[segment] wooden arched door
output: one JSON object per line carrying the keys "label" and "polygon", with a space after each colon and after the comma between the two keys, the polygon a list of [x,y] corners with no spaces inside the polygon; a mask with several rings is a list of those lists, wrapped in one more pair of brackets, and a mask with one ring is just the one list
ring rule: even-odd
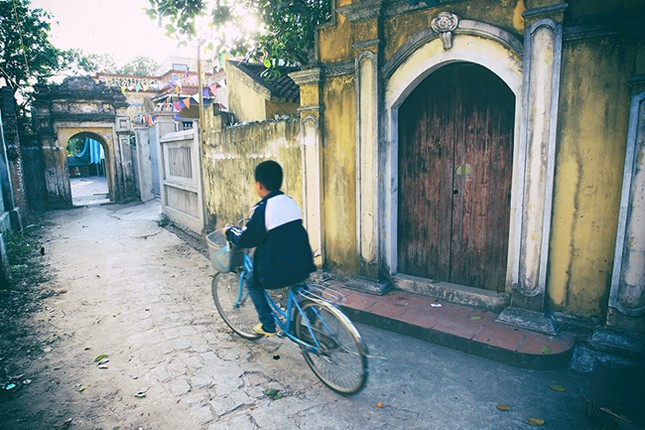
{"label": "wooden arched door", "polygon": [[486,68],[472,63],[453,63],[437,70],[418,85],[399,108],[398,199],[398,272],[436,280],[498,291],[503,291],[506,275],[510,214],[515,96],[502,80]]}

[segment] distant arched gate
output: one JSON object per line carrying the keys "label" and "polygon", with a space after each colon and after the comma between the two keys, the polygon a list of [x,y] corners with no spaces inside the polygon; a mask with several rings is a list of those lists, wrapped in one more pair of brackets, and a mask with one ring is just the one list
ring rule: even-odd
{"label": "distant arched gate", "polygon": [[61,85],[35,85],[36,90],[32,113],[34,128],[42,149],[45,181],[48,208],[68,207],[72,205],[72,197],[67,166],[66,145],[69,139],[78,135],[92,135],[102,144],[105,152],[105,165],[110,201],[123,202],[137,197],[130,145],[130,118],[124,113],[128,105],[124,95],[116,88],[107,87],[103,84],[97,84],[89,77],[72,77],[65,79]]}

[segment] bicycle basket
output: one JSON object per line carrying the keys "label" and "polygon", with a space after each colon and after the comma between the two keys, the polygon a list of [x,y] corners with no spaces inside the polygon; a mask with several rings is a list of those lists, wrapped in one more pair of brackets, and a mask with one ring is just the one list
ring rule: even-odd
{"label": "bicycle basket", "polygon": [[243,263],[243,253],[240,248],[233,244],[229,243],[225,236],[219,229],[208,234],[206,238],[208,244],[209,256],[213,267],[219,272],[231,272]]}

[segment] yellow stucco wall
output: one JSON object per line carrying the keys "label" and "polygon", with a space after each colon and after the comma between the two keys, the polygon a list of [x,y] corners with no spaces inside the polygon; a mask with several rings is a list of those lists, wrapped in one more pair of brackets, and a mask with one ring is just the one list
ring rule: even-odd
{"label": "yellow stucco wall", "polygon": [[266,119],[274,119],[276,116],[280,117],[287,116],[292,116],[296,115],[298,110],[299,104],[295,103],[280,103],[267,101],[265,107]]}
{"label": "yellow stucco wall", "polygon": [[329,269],[346,273],[355,273],[358,267],[356,248],[356,151],[355,145],[356,137],[356,111],[355,80],[353,74],[326,79],[323,91],[324,117],[324,128],[326,132],[324,136],[323,183],[324,190],[323,207],[325,226],[326,261]]}
{"label": "yellow stucco wall", "polygon": [[633,69],[634,48],[618,40],[596,39],[568,42],[564,45],[557,149],[552,233],[551,238],[549,276],[547,282],[547,292],[555,308],[582,315],[598,316],[606,312],[612,267],[622,182],[630,98],[628,81]]}
{"label": "yellow stucco wall", "polygon": [[302,209],[302,165],[301,148],[299,140],[300,132],[300,123],[298,118],[292,118],[287,120],[259,122],[225,128],[218,132],[213,126],[209,117],[203,137],[203,172],[204,202],[206,209],[208,230],[234,222],[240,218],[250,215],[249,209],[260,200],[254,190],[254,169],[257,164],[268,159],[276,160],[282,165],[284,173],[283,191],[291,196]]}
{"label": "yellow stucco wall", "polygon": [[255,90],[239,80],[235,79],[231,73],[227,80],[229,99],[229,111],[235,115],[235,119],[240,122],[255,121],[266,119],[266,108],[265,99]]}
{"label": "yellow stucco wall", "polygon": [[[629,77],[645,73],[645,55],[638,56],[635,42],[614,36],[602,36],[564,42],[563,51],[557,133],[553,206],[546,288],[549,303],[554,310],[590,317],[604,317],[607,309],[623,174],[631,92]],[[326,260],[329,270],[357,274],[358,268],[356,245],[356,92],[354,74],[323,78],[322,88],[324,156],[323,173]],[[415,35],[428,30],[431,19],[444,10],[457,14],[460,18],[486,23],[502,29],[523,40],[525,23],[521,15],[526,9],[551,5],[562,2],[547,0],[474,0],[430,8],[385,19],[379,37],[382,41],[381,61],[388,62]],[[378,35],[375,19],[355,24],[338,15],[336,25],[322,29],[319,34],[319,52],[322,63],[352,62],[356,53],[350,46]],[[620,11],[642,4],[642,0],[622,0],[615,2],[588,2],[584,0],[571,0],[565,14],[572,19],[591,14]],[[307,89],[303,88],[303,105],[307,105]]]}
{"label": "yellow stucco wall", "polygon": [[461,19],[476,20],[497,26],[519,37],[523,37],[524,23],[521,14],[525,9],[524,0],[479,0],[452,4],[442,7],[425,9],[416,13],[398,15],[385,21],[383,30],[386,42],[384,49],[385,61],[389,60],[401,47],[405,43],[414,35],[430,28],[431,22],[440,12],[445,11],[455,14]]}

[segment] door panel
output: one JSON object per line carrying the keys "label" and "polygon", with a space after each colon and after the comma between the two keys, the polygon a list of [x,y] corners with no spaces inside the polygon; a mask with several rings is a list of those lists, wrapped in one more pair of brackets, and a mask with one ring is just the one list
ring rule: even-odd
{"label": "door panel", "polygon": [[399,173],[398,242],[399,272],[429,278],[500,291],[504,288],[508,242],[514,118],[514,95],[504,83],[491,72],[480,66],[467,63],[458,63],[443,67],[424,80],[411,94],[399,109]]}

